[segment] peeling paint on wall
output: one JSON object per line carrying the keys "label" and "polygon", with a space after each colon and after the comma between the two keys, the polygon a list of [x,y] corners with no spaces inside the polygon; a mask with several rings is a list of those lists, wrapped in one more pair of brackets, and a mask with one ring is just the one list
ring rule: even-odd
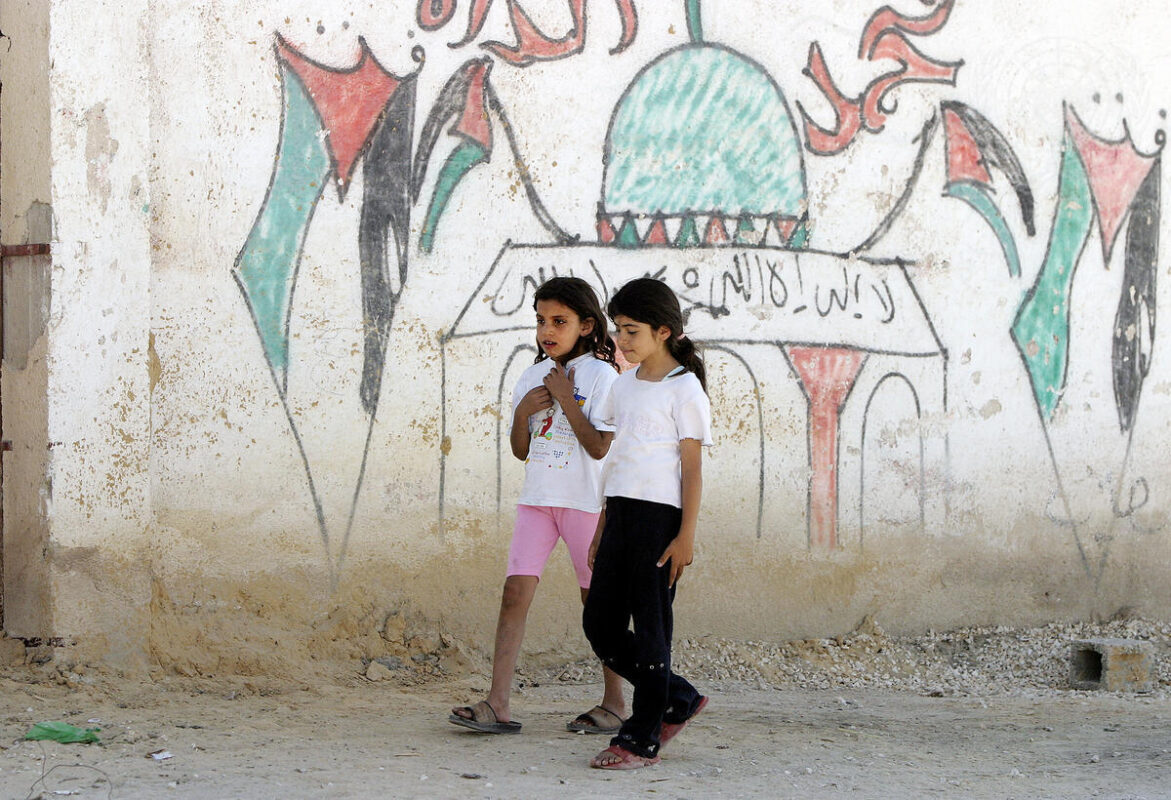
{"label": "peeling paint on wall", "polygon": [[111,193],[111,183],[109,175],[110,166],[118,150],[118,141],[112,137],[105,104],[98,104],[86,110],[84,117],[84,124],[86,132],[85,147],[87,189],[90,196],[100,204],[100,208],[103,213],[107,211]]}

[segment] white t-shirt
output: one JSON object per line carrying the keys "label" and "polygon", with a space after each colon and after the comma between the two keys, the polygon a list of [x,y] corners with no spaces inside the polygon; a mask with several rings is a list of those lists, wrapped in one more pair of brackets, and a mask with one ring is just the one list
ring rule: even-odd
{"label": "white t-shirt", "polygon": [[712,445],[710,403],[697,377],[689,372],[677,373],[656,382],[637,379],[637,368],[620,375],[609,393],[602,418],[616,427],[616,434],[608,455],[604,478],[605,495],[632,498],[682,507],[680,440],[695,439],[705,446]]}
{"label": "white t-shirt", "polygon": [[[558,402],[554,401],[553,408],[540,411],[529,418],[530,445],[525,467],[525,482],[518,502],[525,505],[568,508],[592,513],[600,511],[602,504],[602,472],[604,459],[593,459],[580,444]],[[613,366],[588,353],[567,362],[566,369],[574,369],[574,394],[587,420],[599,431],[614,431],[613,426],[606,423],[600,415],[601,404],[619,375]],[[557,364],[552,359],[545,359],[525,369],[516,386],[511,400],[513,415],[524,396],[532,389],[542,385],[543,380]]]}

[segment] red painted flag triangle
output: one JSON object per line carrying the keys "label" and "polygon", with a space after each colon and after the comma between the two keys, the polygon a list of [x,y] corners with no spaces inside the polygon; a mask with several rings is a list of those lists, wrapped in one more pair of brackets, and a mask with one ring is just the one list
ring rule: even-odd
{"label": "red painted flag triangle", "polygon": [[1142,184],[1158,157],[1144,155],[1138,152],[1127,130],[1122,140],[1108,141],[1089,132],[1071,107],[1067,106],[1066,124],[1086,172],[1101,233],[1104,263],[1108,265],[1116,238]]}
{"label": "red painted flag triangle", "polygon": [[386,71],[374,57],[364,39],[358,39],[361,50],[357,63],[349,69],[332,68],[307,58],[288,44],[284,38],[277,34],[278,54],[300,78],[311,98],[327,134],[326,142],[334,168],[339,194],[344,197],[354,168],[392,95],[401,83],[401,79]]}

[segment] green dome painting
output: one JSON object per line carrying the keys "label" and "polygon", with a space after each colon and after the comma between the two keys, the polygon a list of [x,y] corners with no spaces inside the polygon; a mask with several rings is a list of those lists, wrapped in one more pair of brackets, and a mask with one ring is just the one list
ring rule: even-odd
{"label": "green dome painting", "polygon": [[807,210],[801,144],[783,92],[761,66],[725,47],[694,43],[671,51],[649,64],[633,82],[616,107],[606,140],[602,214],[615,215],[685,216],[716,213],[730,217],[802,218]]}

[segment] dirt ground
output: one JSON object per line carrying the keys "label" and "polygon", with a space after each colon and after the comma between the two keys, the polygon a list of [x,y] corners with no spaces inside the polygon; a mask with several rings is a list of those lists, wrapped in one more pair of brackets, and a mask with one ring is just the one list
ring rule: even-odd
{"label": "dirt ground", "polygon": [[[1171,693],[1165,678],[1148,694],[1077,692],[1057,686],[1058,677],[1027,675],[1015,683],[995,678],[988,664],[1003,658],[1002,639],[1022,640],[1018,633],[945,639],[966,644],[930,656],[966,678],[954,687],[921,664],[913,674],[903,667],[893,688],[848,676],[894,674],[882,655],[926,649],[921,642],[875,646],[873,635],[819,642],[785,655],[789,676],[697,680],[713,703],[670,747],[657,767],[622,774],[589,769],[586,761],[607,743],[602,737],[566,733],[563,724],[598,698],[601,685],[587,662],[525,673],[512,709],[525,728],[518,736],[488,736],[465,731],[446,722],[449,705],[479,697],[488,679],[480,672],[451,677],[401,674],[394,680],[371,681],[357,668],[330,681],[156,675],[152,680],[117,678],[75,665],[67,672],[52,664],[11,667],[0,673],[3,725],[0,740],[0,797],[5,798],[369,798],[568,798],[602,797],[729,798],[1171,798]],[[47,719],[100,728],[101,744],[62,744],[21,740],[33,724]],[[691,642],[680,656],[694,668],[720,663],[729,648]],[[742,644],[737,652],[759,662],[770,659]],[[1036,663],[1059,671],[1058,655],[1044,655]]]}

